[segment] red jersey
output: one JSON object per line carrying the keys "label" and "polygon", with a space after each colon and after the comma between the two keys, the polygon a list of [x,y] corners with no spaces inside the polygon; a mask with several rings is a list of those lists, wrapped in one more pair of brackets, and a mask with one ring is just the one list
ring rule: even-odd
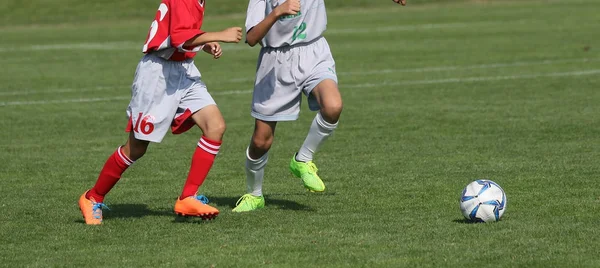
{"label": "red jersey", "polygon": [[180,61],[193,58],[202,47],[184,47],[183,44],[190,39],[205,32],[200,30],[202,25],[204,12],[204,0],[162,0],[150,29],[146,42],[143,47],[142,52],[145,53],[156,51],[157,55],[169,60]]}

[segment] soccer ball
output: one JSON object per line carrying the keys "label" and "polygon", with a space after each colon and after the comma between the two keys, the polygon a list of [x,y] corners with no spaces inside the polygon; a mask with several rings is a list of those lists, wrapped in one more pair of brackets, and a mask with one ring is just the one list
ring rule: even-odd
{"label": "soccer ball", "polygon": [[490,180],[476,180],[467,185],[463,191],[460,200],[460,208],[462,213],[467,220],[478,222],[494,222],[500,220],[506,208],[507,203],[507,199],[503,189],[496,183]]}

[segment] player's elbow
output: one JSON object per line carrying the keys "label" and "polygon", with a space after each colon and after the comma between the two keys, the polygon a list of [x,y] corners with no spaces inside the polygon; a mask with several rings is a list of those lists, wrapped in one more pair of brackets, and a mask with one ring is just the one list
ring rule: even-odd
{"label": "player's elbow", "polygon": [[248,38],[247,37],[246,42],[249,46],[254,47],[258,42],[258,40]]}
{"label": "player's elbow", "polygon": [[247,32],[246,37],[246,43],[252,47],[259,43],[260,39],[254,28],[252,28]]}
{"label": "player's elbow", "polygon": [[183,47],[193,47],[198,45],[196,40],[200,37],[201,34],[199,34],[195,36],[187,40],[187,41],[183,43]]}

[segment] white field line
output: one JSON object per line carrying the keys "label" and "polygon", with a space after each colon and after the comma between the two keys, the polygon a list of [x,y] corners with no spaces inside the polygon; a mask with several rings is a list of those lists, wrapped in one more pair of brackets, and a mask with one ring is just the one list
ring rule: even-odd
{"label": "white field line", "polygon": [[0,92],[0,96],[9,96],[28,95],[43,94],[54,93],[58,93],[81,92],[87,92],[100,91],[108,89],[115,88],[116,87],[100,86],[99,87],[83,88],[63,88],[44,90],[36,90],[20,91]]}
{"label": "white field line", "polygon": [[[378,74],[401,73],[415,73],[445,71],[447,71],[481,69],[488,69],[510,67],[515,67],[539,65],[548,65],[564,63],[576,63],[595,62],[599,62],[600,58],[590,58],[588,59],[566,59],[554,60],[532,61],[505,63],[495,63],[474,65],[460,66],[461,65],[453,66],[423,67],[419,68],[393,69],[384,69],[363,71],[341,72],[336,73],[339,75],[350,75],[354,76]],[[229,82],[245,82],[254,81],[255,77],[248,77],[244,78],[230,79]]]}
{"label": "white field line", "polygon": [[[101,102],[110,101],[124,100],[128,100],[132,97],[128,95],[128,96],[107,97],[103,98],[80,98],[74,99],[52,100],[28,101],[0,102],[0,107],[7,106],[34,105],[35,104],[50,104],[73,103]],[[248,94],[252,93],[252,90],[233,90],[231,91],[212,92],[211,95],[215,96],[222,95],[237,95]]]}
{"label": "white field line", "polygon": [[368,83],[353,85],[341,86],[341,88],[365,88],[389,86],[412,85],[439,84],[470,82],[493,81],[504,80],[527,79],[532,79],[546,77],[557,77],[580,76],[600,74],[600,69],[593,69],[589,70],[586,70],[567,72],[543,73],[524,75],[500,76],[488,77],[475,77],[453,78],[430,80],[401,81],[390,82],[386,81],[379,83]]}
{"label": "white field line", "polygon": [[[450,78],[446,79],[428,80],[400,81],[392,82],[386,81],[379,83],[370,83],[342,86],[342,88],[365,88],[391,86],[412,85],[435,84],[457,83],[464,82],[473,82],[492,81],[505,80],[530,79],[548,77],[559,77],[580,76],[600,74],[600,69],[593,69],[589,70],[585,70],[566,72],[543,73],[524,75],[503,76],[483,77]],[[119,97],[97,98],[84,98],[72,99],[54,100],[24,101],[0,102],[0,107],[12,106],[31,105],[56,104],[69,103],[76,103],[99,102],[119,100],[126,100],[130,98],[129,96],[117,96]],[[252,92],[252,90],[235,90],[210,93],[213,95],[235,95],[248,94]]]}
{"label": "white field line", "polygon": [[[398,25],[381,27],[367,28],[336,28],[325,31],[325,36],[331,35],[344,34],[384,33],[400,31],[410,31],[427,30],[471,27],[502,24],[506,24],[506,22],[498,21],[489,21],[485,22],[465,22],[451,23],[429,24],[405,25]],[[138,49],[141,54],[142,42],[120,41],[119,42],[75,43],[40,45],[0,47],[0,52],[35,51],[64,50],[133,50]],[[254,49],[244,44],[232,45],[234,44],[223,44],[223,49],[236,51],[239,50],[247,50]],[[524,20],[508,22],[512,24],[519,24],[527,21]]]}
{"label": "white field line", "polygon": [[[110,51],[119,50],[127,50],[125,51],[136,50],[142,55],[142,44],[139,42],[122,41],[118,42],[110,42],[88,43],[70,43],[60,44],[38,45],[11,47],[0,47],[0,52],[36,51],[66,50],[106,50]],[[222,46],[224,50],[231,51],[246,50],[253,49],[247,45],[240,45],[223,44]]]}
{"label": "white field line", "polygon": [[[110,87],[106,86],[87,88],[69,88],[57,89],[45,90],[33,91],[35,90],[27,91],[20,91],[4,92],[0,92],[0,96],[8,96],[29,95],[42,94],[55,93],[59,93],[82,92],[86,92],[101,91],[106,89],[125,88],[129,88],[129,86],[122,85],[124,86],[120,86]],[[224,91],[220,92],[216,92],[220,95],[227,95],[238,94],[237,91]]]}
{"label": "white field line", "polygon": [[[335,16],[342,16],[346,19],[349,15],[356,14],[376,14],[378,15],[382,13],[395,13],[402,14],[397,9],[391,8],[379,8],[368,7],[364,8],[341,8],[331,9],[326,12],[332,18]],[[77,24],[67,23],[61,23],[57,24],[37,24],[9,26],[0,26],[0,32],[5,31],[9,31],[13,32],[17,30],[23,31],[29,29],[51,29],[55,28],[66,29],[72,29],[81,27]],[[247,17],[245,12],[243,13],[238,13],[223,15],[214,15],[207,17],[209,21],[222,21],[243,20]],[[93,27],[94,24],[83,23],[83,27]],[[104,23],[95,25],[105,25],[105,27],[112,27],[113,23],[105,24]],[[138,22],[140,21],[135,19],[131,21],[125,21],[125,23]],[[150,24],[150,21],[144,20],[144,23]],[[564,0],[555,0],[559,2]]]}
{"label": "white field line", "polygon": [[[367,28],[334,28],[326,31],[324,35],[339,34],[353,34],[376,33],[383,33],[401,31],[435,30],[436,29],[460,28],[492,25],[499,24],[507,22],[495,21],[487,21],[483,22],[465,22],[447,23],[429,24],[407,25],[397,25],[381,27]],[[508,23],[517,24],[521,24],[525,22],[525,20],[516,20]]]}
{"label": "white field line", "polygon": [[[541,65],[547,65],[563,63],[574,63],[599,62],[600,58],[590,58],[588,59],[572,59],[550,60],[523,62],[501,63],[479,64],[480,65],[457,66],[448,66],[428,67],[418,68],[396,69],[385,69],[364,71],[344,72],[338,72],[338,75],[343,76],[354,76],[378,74],[401,73],[415,73],[426,72],[449,71],[460,70],[485,69],[526,66]],[[58,93],[81,92],[101,91],[106,89],[117,88],[121,87],[114,87],[100,86],[102,87],[82,88],[65,88],[59,89],[37,90],[18,91],[0,92],[0,96],[11,96],[26,95],[45,94]],[[254,76],[227,80],[223,83],[237,83],[254,81]],[[121,86],[126,89],[129,86]]]}
{"label": "white field line", "polygon": [[0,107],[7,106],[33,105],[51,104],[74,103],[82,103],[97,102],[101,102],[121,100],[130,99],[130,96],[120,96],[116,97],[96,98],[83,98],[73,99],[51,100],[29,101],[22,101],[4,102],[0,102]]}

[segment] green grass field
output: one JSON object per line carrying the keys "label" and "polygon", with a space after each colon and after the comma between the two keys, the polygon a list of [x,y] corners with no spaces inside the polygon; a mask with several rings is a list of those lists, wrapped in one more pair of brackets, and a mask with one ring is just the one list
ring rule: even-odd
{"label": "green grass field", "polygon": [[[69,1],[10,1],[0,8],[6,15],[0,23],[0,266],[185,267],[545,267],[600,267],[600,105],[600,15],[597,0],[545,1],[467,1],[442,4],[425,1],[403,8],[383,0],[366,9],[368,1],[329,1],[329,28],[326,35],[335,57],[345,106],[339,128],[315,158],[328,189],[324,194],[308,194],[287,169],[288,160],[301,144],[314,115],[305,107],[298,122],[280,123],[265,177],[266,209],[253,213],[235,214],[230,211],[239,196],[245,192],[244,153],[254,125],[249,113],[254,69],[258,49],[241,44],[224,46],[224,55],[219,61],[200,54],[195,61],[229,125],[223,147],[202,190],[222,212],[215,221],[177,220],[171,209],[181,190],[200,131],[196,129],[179,136],[168,135],[161,144],[152,144],[147,155],[126,172],[117,187],[107,196],[104,226],[83,225],[77,202],[79,195],[93,184],[107,156],[125,140],[126,109],[139,52],[158,2],[119,1],[119,13],[113,14],[110,4],[88,7]],[[508,207],[502,221],[490,224],[466,224],[457,206],[462,187],[477,178],[489,178],[499,183],[507,193]],[[245,1],[214,3],[216,12],[207,14],[205,29],[214,30],[244,23]],[[54,17],[44,16],[63,2]]]}

